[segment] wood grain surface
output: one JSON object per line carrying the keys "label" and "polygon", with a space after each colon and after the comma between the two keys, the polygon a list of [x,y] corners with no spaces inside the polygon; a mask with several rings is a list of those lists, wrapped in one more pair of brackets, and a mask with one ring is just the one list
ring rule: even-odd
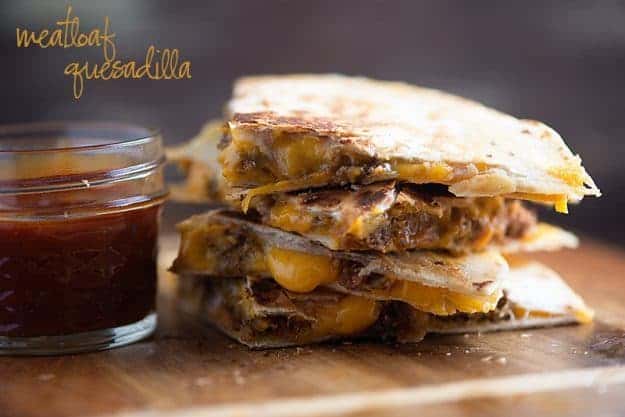
{"label": "wood grain surface", "polygon": [[[328,344],[301,348],[251,351],[178,311],[167,295],[175,283],[168,274],[162,274],[159,307],[159,327],[154,337],[146,341],[111,351],[69,356],[37,358],[0,357],[0,416],[40,417],[108,415],[141,416],[280,416],[347,415],[359,417],[390,414],[399,416],[462,415],[616,415],[625,413],[625,251],[588,241],[580,249],[537,256],[560,272],[597,312],[595,324],[509,332],[452,336],[428,336],[421,344],[400,346],[370,343]],[[170,263],[176,243],[171,235],[163,241],[162,265]]]}

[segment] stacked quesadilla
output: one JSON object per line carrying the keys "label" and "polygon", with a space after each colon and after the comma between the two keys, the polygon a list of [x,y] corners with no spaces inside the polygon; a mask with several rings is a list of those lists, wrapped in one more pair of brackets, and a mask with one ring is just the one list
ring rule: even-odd
{"label": "stacked quesadilla", "polygon": [[222,122],[207,125],[198,137],[170,154],[187,172],[187,182],[175,189],[177,197],[195,201],[219,201],[228,206],[189,218],[180,224],[181,246],[172,270],[180,275],[180,303],[249,347],[268,347],[306,344],[325,340],[368,337],[416,343],[428,332],[446,333],[505,329],[590,321],[593,313],[556,273],[545,266],[522,257],[520,253],[577,246],[577,238],[570,233],[538,221],[531,204],[538,203],[566,213],[568,203],[600,193],[585,169],[556,132],[539,122],[517,119],[453,95],[409,85],[336,75],[293,75],[243,78],[236,83]]}

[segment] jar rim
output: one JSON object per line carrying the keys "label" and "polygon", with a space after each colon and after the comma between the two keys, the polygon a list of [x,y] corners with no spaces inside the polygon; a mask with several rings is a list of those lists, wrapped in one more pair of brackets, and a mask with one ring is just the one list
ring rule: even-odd
{"label": "jar rim", "polygon": [[[140,143],[147,140],[160,137],[161,133],[159,129],[152,127],[145,127],[131,123],[107,121],[51,121],[47,122],[35,122],[0,125],[0,155],[15,154],[50,153],[67,153],[78,151],[98,150],[123,146],[128,146]],[[70,132],[73,130],[83,130],[90,131],[107,129],[120,131],[125,130],[134,130],[144,132],[141,134],[130,135],[126,138],[113,137],[100,143],[91,143],[77,144],[73,146],[43,147],[34,147],[30,148],[18,147],[12,148],[3,146],[3,138],[9,138],[19,135],[38,134],[55,131],[60,132]]]}
{"label": "jar rim", "polygon": [[94,186],[105,186],[114,182],[127,181],[148,176],[164,164],[165,158],[162,138],[158,130],[122,122],[45,122],[0,126],[0,195],[6,195],[68,190]]}

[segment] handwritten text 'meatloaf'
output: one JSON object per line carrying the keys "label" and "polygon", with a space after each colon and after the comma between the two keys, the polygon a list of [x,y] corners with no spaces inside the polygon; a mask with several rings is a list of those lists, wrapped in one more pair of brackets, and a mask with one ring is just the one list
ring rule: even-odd
{"label": "handwritten text 'meatloaf'", "polygon": [[104,24],[102,28],[95,28],[87,32],[80,32],[80,18],[72,15],[72,7],[68,5],[65,19],[56,22],[56,28],[51,30],[44,29],[37,32],[19,28],[16,29],[16,40],[18,48],[38,47],[43,48],[72,48],[95,47],[102,49],[104,61],[100,63],[78,62],[71,62],[64,68],[64,74],[73,78],[73,94],[75,99],[79,99],[83,95],[85,80],[135,79],[147,78],[153,80],[191,79],[191,61],[180,61],[180,53],[178,49],[157,49],[153,44],[147,48],[144,60],[139,62],[133,60],[125,61],[116,59],[117,53],[115,40],[116,34],[110,31],[110,21],[107,15],[104,19]]}

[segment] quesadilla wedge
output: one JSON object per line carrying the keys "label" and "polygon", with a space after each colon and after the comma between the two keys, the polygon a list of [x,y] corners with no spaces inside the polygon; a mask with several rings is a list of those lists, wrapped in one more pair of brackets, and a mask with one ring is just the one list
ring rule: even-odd
{"label": "quesadilla wedge", "polygon": [[[279,193],[261,196],[251,201],[251,208],[264,224],[300,234],[333,250],[376,250],[384,253],[415,249],[440,249],[458,253],[481,250],[492,245],[509,252],[553,250],[578,247],[578,240],[574,235],[559,228],[543,223],[537,223],[535,213],[520,201],[496,197],[456,198],[439,186],[433,184],[421,185],[405,184],[393,180],[365,185]],[[199,135],[187,144],[168,150],[168,160],[178,165],[187,175],[184,183],[170,185],[171,200],[182,202],[222,204],[235,208],[241,204],[226,197],[236,197],[225,184],[216,167],[216,142],[223,129],[220,122],[212,122],[205,127]]]}
{"label": "quesadilla wedge", "polygon": [[234,277],[227,278],[196,276],[181,276],[178,297],[183,309],[208,321],[236,340],[252,348],[272,348],[340,339],[370,338],[391,340],[404,343],[417,343],[428,333],[454,333],[483,332],[587,322],[592,319],[593,313],[575,292],[568,287],[555,272],[537,262],[515,264],[503,280],[503,296],[492,311],[485,313],[459,313],[443,316],[420,311],[401,301],[390,301],[376,296],[348,293],[322,287],[305,294],[289,291],[269,279],[254,277]]}
{"label": "quesadilla wedge", "polygon": [[306,238],[244,219],[239,214],[216,210],[200,215],[193,216],[180,224],[181,242],[178,255],[171,270],[179,275],[195,275],[225,277],[256,276],[271,278],[283,287],[293,292],[308,293],[321,286],[341,291],[372,295],[380,298],[403,301],[420,310],[440,315],[447,315],[459,312],[470,313],[492,311],[501,297],[501,277],[508,269],[507,262],[496,249],[456,256],[438,251],[407,251],[389,254],[370,252],[333,251]]}
{"label": "quesadilla wedge", "polygon": [[540,122],[517,119],[474,102],[435,90],[398,83],[335,75],[287,75],[242,78],[235,83],[233,96],[226,108],[227,131],[221,145],[220,161],[225,179],[231,187],[239,188],[245,194],[240,206],[246,211],[253,197],[279,192],[346,184],[364,184],[390,179],[417,184],[434,183],[446,185],[452,194],[459,197],[509,197],[554,205],[557,211],[567,212],[567,202],[577,202],[587,195],[600,195],[598,188],[582,166],[580,158],[573,154],[555,131]]}
{"label": "quesadilla wedge", "polygon": [[180,224],[181,242],[178,255],[171,269],[179,275],[201,275],[221,277],[258,276],[270,278],[292,292],[308,293],[322,286],[355,291],[363,291],[390,299],[400,299],[422,310],[444,315],[460,312],[486,312],[494,309],[501,296],[500,276],[508,270],[507,261],[497,251],[487,251],[459,256],[453,256],[441,252],[415,251],[390,254],[332,251],[303,237],[243,219],[234,214],[217,210],[201,215],[194,216]]}
{"label": "quesadilla wedge", "polygon": [[482,250],[492,245],[507,246],[535,241],[538,233],[549,233],[553,240],[567,247],[576,246],[576,240],[572,235],[559,229],[537,224],[535,213],[525,208],[520,201],[494,197],[459,198],[451,195],[442,187],[430,185],[397,184],[394,180],[361,186],[288,193],[280,193],[258,197],[252,201],[251,209],[259,213],[262,223],[287,231],[296,232],[333,250],[374,250],[386,253],[417,249],[446,250],[456,253],[464,253]]}
{"label": "quesadilla wedge", "polygon": [[468,100],[434,90],[402,84],[335,75],[292,75],[243,78],[237,81],[222,122],[208,124],[192,142],[170,151],[168,156],[187,173],[187,181],[173,190],[174,198],[198,202],[225,203],[235,210],[219,209],[191,217],[180,224],[181,244],[171,270],[181,277],[180,299],[187,310],[200,314],[233,337],[252,347],[296,345],[340,338],[380,337],[405,342],[416,342],[429,332],[485,331],[590,321],[593,313],[556,273],[537,263],[518,260],[515,253],[577,247],[577,237],[552,225],[540,223],[522,200],[551,205],[559,212],[567,212],[567,204],[600,192],[580,162],[557,133],[540,122],[517,119]]}

